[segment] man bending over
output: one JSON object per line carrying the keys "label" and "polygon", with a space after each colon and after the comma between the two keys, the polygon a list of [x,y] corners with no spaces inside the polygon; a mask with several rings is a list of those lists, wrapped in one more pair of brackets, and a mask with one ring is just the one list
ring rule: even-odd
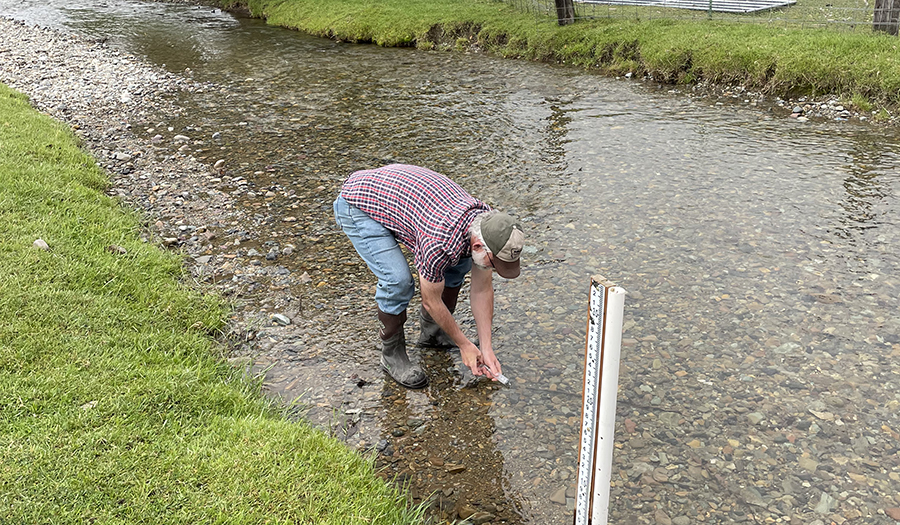
{"label": "man bending over", "polygon": [[[393,379],[407,388],[422,388],[428,384],[423,369],[409,361],[403,327],[407,317],[407,308],[415,289],[410,269],[398,241],[412,252],[419,279],[421,298],[419,346],[447,348],[458,346],[464,363],[477,376],[486,375],[494,380],[503,372],[490,343],[494,303],[492,280],[492,269],[505,278],[516,278],[520,272],[519,258],[524,242],[524,233],[514,219],[505,213],[495,211],[445,176],[425,168],[409,165],[393,164],[379,168],[354,172],[344,183],[334,206],[336,221],[378,280],[375,296],[381,328],[381,365]],[[471,307],[476,324],[478,347],[464,335],[453,316],[464,277],[471,270]]]}

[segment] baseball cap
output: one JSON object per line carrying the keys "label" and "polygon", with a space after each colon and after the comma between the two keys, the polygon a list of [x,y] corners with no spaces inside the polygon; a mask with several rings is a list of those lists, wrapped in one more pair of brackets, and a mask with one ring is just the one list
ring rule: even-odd
{"label": "baseball cap", "polygon": [[520,226],[512,216],[502,212],[498,212],[490,215],[482,220],[481,227],[482,236],[484,240],[494,257],[494,266],[500,276],[510,279],[517,277],[520,273],[520,255],[524,245],[524,234]]}

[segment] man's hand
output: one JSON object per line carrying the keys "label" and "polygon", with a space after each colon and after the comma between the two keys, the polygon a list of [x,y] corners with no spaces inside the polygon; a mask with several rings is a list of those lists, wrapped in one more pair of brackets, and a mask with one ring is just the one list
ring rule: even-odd
{"label": "man's hand", "polygon": [[469,368],[475,376],[480,376],[484,374],[482,366],[483,362],[483,355],[479,348],[470,342],[468,344],[460,347],[460,352],[463,363]]}
{"label": "man's hand", "polygon": [[502,370],[500,362],[492,351],[488,350],[481,350],[473,344],[460,348],[461,357],[464,363],[472,372],[476,376],[486,376],[494,381],[498,381],[498,377],[502,375]]}
{"label": "man's hand", "polygon": [[499,361],[496,357],[492,350],[485,349],[482,353],[481,357],[483,366],[484,364],[488,369],[483,369],[486,375],[496,382],[496,377],[502,374],[501,366]]}

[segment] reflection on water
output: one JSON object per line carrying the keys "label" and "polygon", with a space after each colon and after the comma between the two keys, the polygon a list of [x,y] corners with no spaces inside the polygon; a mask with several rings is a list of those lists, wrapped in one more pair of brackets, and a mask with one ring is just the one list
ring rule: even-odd
{"label": "reflection on water", "polygon": [[848,241],[851,245],[856,245],[855,233],[860,233],[864,230],[876,229],[883,223],[890,224],[893,220],[888,213],[889,209],[884,205],[895,198],[894,191],[898,177],[895,168],[899,162],[896,153],[886,149],[882,143],[871,140],[860,140],[848,154],[851,162],[843,167],[848,175],[843,184],[846,195],[841,203],[845,216],[841,221],[841,226],[837,230],[837,234]]}
{"label": "reflection on water", "polygon": [[[209,89],[185,98],[185,125],[198,137],[221,133],[221,150],[209,149],[201,155],[228,158],[229,176],[251,180],[250,189],[229,188],[242,206],[254,210],[258,242],[291,242],[303,256],[287,263],[295,274],[308,273],[311,284],[301,290],[309,329],[278,342],[262,366],[271,366],[269,385],[286,397],[311,400],[310,418],[337,428],[345,441],[377,445],[385,471],[410,481],[418,496],[439,495],[437,506],[488,508],[507,523],[569,523],[576,464],[588,285],[591,274],[601,273],[628,290],[612,515],[623,524],[660,512],[725,523],[760,512],[757,497],[772,516],[808,515],[823,492],[852,488],[830,472],[875,461],[885,470],[868,472],[869,489],[855,495],[875,508],[896,487],[897,445],[881,427],[898,430],[898,321],[900,261],[897,251],[898,136],[849,125],[798,122],[739,104],[716,106],[566,69],[466,55],[346,45],[280,30],[205,8],[124,2],[59,6],[0,0],[0,11],[74,28],[179,71],[187,69]],[[342,179],[353,170],[395,161],[421,164],[450,175],[476,196],[520,216],[530,235],[521,279],[498,282],[495,346],[513,386],[462,388],[454,356],[422,350],[433,384],[424,392],[404,392],[381,380],[369,343],[373,322],[351,313],[370,309],[371,279],[330,221],[330,203]],[[795,464],[810,456],[823,466],[797,478]],[[467,331],[473,329],[464,303],[458,315]],[[364,372],[348,383],[348,369]]]}

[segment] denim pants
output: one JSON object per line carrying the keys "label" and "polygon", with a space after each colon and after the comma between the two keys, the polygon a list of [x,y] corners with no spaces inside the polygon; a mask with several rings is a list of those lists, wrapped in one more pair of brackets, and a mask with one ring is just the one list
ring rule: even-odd
{"label": "denim pants", "polygon": [[[386,228],[349,203],[341,195],[333,203],[336,222],[350,240],[357,252],[378,279],[375,297],[376,303],[382,312],[393,315],[401,315],[406,309],[416,289],[408,263],[394,235]],[[444,276],[445,287],[461,287],[466,274],[470,271],[472,263],[471,257],[464,257],[459,263],[447,270]]]}

